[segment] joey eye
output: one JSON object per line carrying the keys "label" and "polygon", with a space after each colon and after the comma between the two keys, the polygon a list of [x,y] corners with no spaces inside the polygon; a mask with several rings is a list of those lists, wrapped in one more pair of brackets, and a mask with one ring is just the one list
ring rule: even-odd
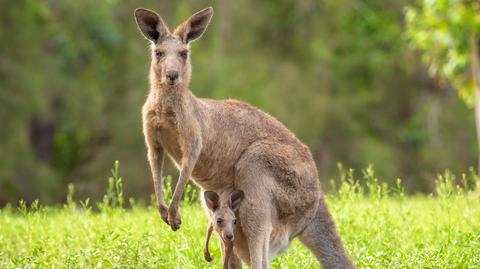
{"label": "joey eye", "polygon": [[220,218],[217,219],[217,224],[220,224],[224,221]]}
{"label": "joey eye", "polygon": [[188,56],[188,51],[187,50],[183,50],[185,51],[181,51],[179,54],[181,58],[182,57],[184,59],[186,59]]}
{"label": "joey eye", "polygon": [[237,222],[236,218],[233,222],[233,224],[236,224]]}
{"label": "joey eye", "polygon": [[158,59],[164,56],[164,52],[160,51],[155,51],[155,55],[157,59]]}

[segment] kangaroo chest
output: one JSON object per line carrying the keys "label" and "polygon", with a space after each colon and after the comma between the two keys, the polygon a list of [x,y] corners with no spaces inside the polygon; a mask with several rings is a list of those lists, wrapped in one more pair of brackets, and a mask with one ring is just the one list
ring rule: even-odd
{"label": "kangaroo chest", "polygon": [[[146,121],[150,121],[148,125],[153,126],[152,134],[156,142],[164,149],[179,169],[183,158],[185,158],[183,148],[188,146],[188,138],[192,133],[184,134],[193,130],[187,126],[192,125],[190,112],[184,111],[185,105],[178,104],[181,102],[165,102],[162,100],[157,100],[149,104]],[[235,158],[224,152],[231,152],[226,148],[224,144],[213,143],[207,139],[209,138],[201,133],[197,135],[202,136],[202,148],[192,172],[192,178],[203,188],[209,190],[217,190],[232,187],[234,170],[233,167],[225,165],[226,160]],[[175,106],[169,105],[173,103],[177,104]],[[203,130],[199,129],[196,131],[200,132]]]}
{"label": "kangaroo chest", "polygon": [[161,127],[157,129],[158,134],[158,138],[160,141],[160,143],[164,149],[172,158],[177,165],[177,167],[180,163],[183,155],[182,152],[181,147],[178,141],[178,135],[176,131],[169,128],[163,128]]}
{"label": "kangaroo chest", "polygon": [[153,131],[153,135],[155,136],[156,140],[162,147],[171,157],[178,166],[182,158],[182,152],[179,139],[180,139],[180,135],[178,129],[178,123],[177,114],[173,109],[169,109],[161,106],[157,106],[157,108],[150,112],[148,120],[154,126]]}

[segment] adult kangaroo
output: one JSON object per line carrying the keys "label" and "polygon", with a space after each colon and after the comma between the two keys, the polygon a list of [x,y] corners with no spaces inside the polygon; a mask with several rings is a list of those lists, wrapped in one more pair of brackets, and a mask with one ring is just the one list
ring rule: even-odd
{"label": "adult kangaroo", "polygon": [[[143,128],[159,211],[162,219],[175,231],[179,228],[181,223],[178,207],[186,184],[191,176],[203,189],[217,192],[239,190],[244,192],[245,198],[238,212],[248,254],[240,247],[234,246],[234,252],[254,269],[267,268],[270,261],[276,253],[287,248],[291,240],[296,237],[314,253],[324,268],[353,268],[337,234],[320,188],[316,167],[310,152],[285,126],[273,117],[245,103],[233,100],[216,100],[197,98],[189,89],[191,70],[189,44],[200,37],[207,27],[213,14],[213,9],[209,7],[194,14],[171,33],[158,13],[140,8],[135,10],[136,23],[143,34],[151,43],[150,90],[142,110]],[[162,168],[166,152],[181,171],[170,206],[167,208],[162,195]],[[230,268],[240,268],[242,263],[238,262],[231,264]]]}

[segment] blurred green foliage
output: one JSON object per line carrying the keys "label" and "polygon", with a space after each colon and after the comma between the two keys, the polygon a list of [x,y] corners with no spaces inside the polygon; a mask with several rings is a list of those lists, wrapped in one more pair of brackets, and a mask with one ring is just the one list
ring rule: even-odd
{"label": "blurred green foliage", "polygon": [[[137,30],[133,18],[133,9],[141,6],[158,11],[172,28],[193,13],[207,5],[214,5],[215,15],[205,35],[192,45],[193,75],[191,89],[197,96],[220,99],[233,98],[244,100],[275,116],[309,146],[318,165],[321,181],[326,184],[336,171],[337,161],[358,169],[373,163],[379,176],[393,182],[401,176],[408,192],[433,190],[435,173],[448,167],[454,172],[463,171],[475,163],[476,153],[473,114],[455,96],[447,85],[429,77],[426,68],[404,38],[404,8],[413,1],[352,0],[208,1],[191,0],[167,1],[92,1],[19,0],[0,2],[0,204],[22,198],[28,201],[38,198],[45,202],[65,200],[67,183],[75,182],[77,196],[100,200],[111,162],[121,160],[125,195],[148,198],[152,188],[141,129],[140,110],[148,90],[147,75],[149,62],[148,43]],[[170,163],[164,174],[177,174]]]}
{"label": "blurred green foliage", "polygon": [[453,0],[438,0],[434,1],[422,0],[419,8],[409,6],[406,10],[407,29],[406,33],[414,47],[419,48],[423,53],[422,57],[429,65],[429,70],[432,75],[439,76],[448,80],[458,91],[460,97],[471,106],[474,102],[475,84],[471,70],[472,60],[472,40],[480,31],[480,3],[477,1]]}

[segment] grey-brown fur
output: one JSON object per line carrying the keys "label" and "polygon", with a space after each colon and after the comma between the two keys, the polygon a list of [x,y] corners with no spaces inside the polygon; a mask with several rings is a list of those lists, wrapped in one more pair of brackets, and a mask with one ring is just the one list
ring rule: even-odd
{"label": "grey-brown fur", "polygon": [[209,263],[212,259],[208,249],[212,230],[216,231],[221,242],[223,253],[222,257],[223,259],[223,268],[228,269],[233,255],[233,243],[236,237],[238,237],[240,232],[239,228],[241,223],[237,219],[239,207],[244,196],[243,192],[236,190],[230,193],[224,192],[220,195],[215,192],[209,191],[204,192],[204,198],[210,213],[210,219],[207,231],[204,248],[204,257]]}
{"label": "grey-brown fur", "polygon": [[[246,194],[238,214],[242,224],[242,234],[234,241],[234,253],[230,268],[242,268],[237,256],[254,269],[267,268],[274,255],[287,248],[291,240],[297,236],[316,256],[325,268],[353,268],[344,250],[326,206],[320,187],[315,164],[309,150],[281,123],[271,116],[247,104],[233,100],[214,100],[195,97],[189,89],[191,70],[188,44],[202,35],[213,14],[213,8],[207,8],[193,15],[171,33],[159,15],[152,11],[141,9],[135,10],[135,17],[140,30],[152,43],[152,58],[149,77],[150,91],[142,110],[143,127],[159,210],[162,218],[173,230],[177,230],[181,223],[178,207],[186,183],[191,176],[203,189],[218,192],[240,190]],[[161,173],[166,152],[181,171],[170,206],[166,207],[161,190]]]}

